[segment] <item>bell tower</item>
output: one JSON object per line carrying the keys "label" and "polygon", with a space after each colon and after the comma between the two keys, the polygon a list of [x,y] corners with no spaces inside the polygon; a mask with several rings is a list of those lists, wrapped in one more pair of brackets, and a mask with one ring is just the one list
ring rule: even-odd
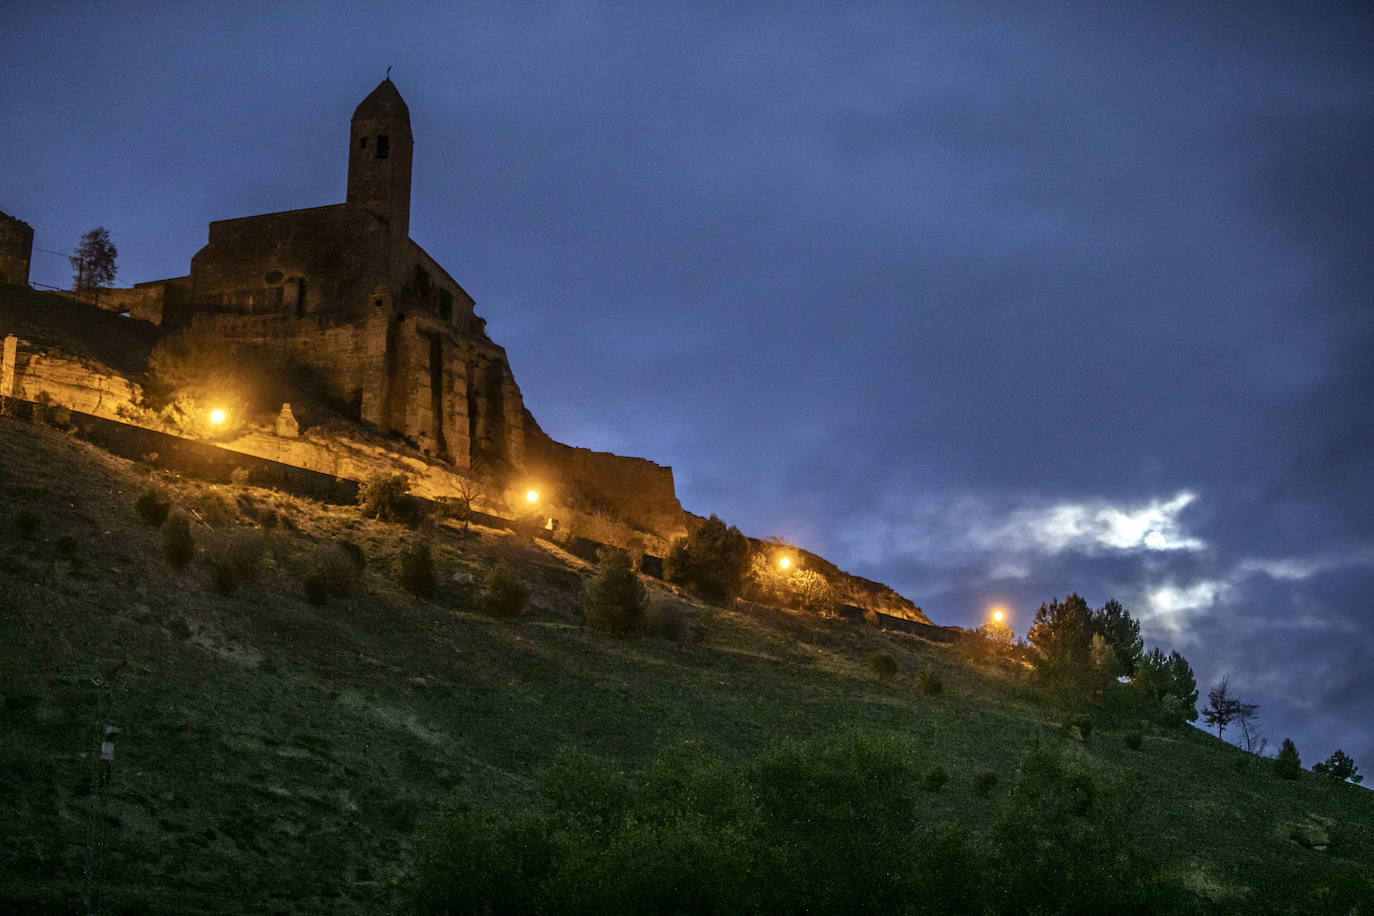
{"label": "bell tower", "polygon": [[388,76],[356,108],[351,121],[346,203],[367,208],[388,224],[391,250],[398,257],[408,239],[413,142],[408,107]]}

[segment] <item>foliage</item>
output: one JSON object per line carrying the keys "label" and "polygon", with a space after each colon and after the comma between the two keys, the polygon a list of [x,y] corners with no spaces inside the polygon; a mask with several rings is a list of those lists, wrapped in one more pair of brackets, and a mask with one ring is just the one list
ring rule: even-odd
{"label": "foliage", "polygon": [[310,604],[322,605],[331,598],[343,598],[352,595],[360,583],[362,570],[353,553],[343,546],[344,542],[334,542],[317,546],[305,559],[297,572],[307,600]]}
{"label": "foliage", "polygon": [[750,556],[749,542],[738,530],[713,515],[686,537],[675,540],[664,559],[664,572],[666,580],[682,585],[706,601],[717,604],[726,604],[741,593]]}
{"label": "foliage", "polygon": [[1229,676],[1224,676],[1208,693],[1208,704],[1202,711],[1201,715],[1206,725],[1217,727],[1219,739],[1227,726],[1242,717],[1248,719],[1254,716],[1258,708],[1258,704],[1246,704],[1229,691]]}
{"label": "foliage", "polygon": [[982,797],[988,797],[995,788],[999,781],[999,776],[997,772],[989,770],[977,772],[970,780],[970,793]]}
{"label": "foliage", "polygon": [[1282,742],[1280,750],[1273,762],[1273,770],[1275,775],[1283,779],[1292,780],[1298,779],[1302,771],[1300,755],[1294,743],[1286,737]]}
{"label": "foliage", "polygon": [[211,555],[209,561],[212,586],[217,593],[227,597],[232,595],[238,587],[239,581],[239,576],[231,559],[226,553],[217,553]]}
{"label": "foliage", "polygon": [[15,531],[20,537],[28,539],[35,537],[41,525],[41,518],[37,512],[27,507],[20,507],[13,511],[10,518],[11,524]]}
{"label": "foliage", "polygon": [[1167,656],[1157,646],[1141,656],[1132,675],[1128,691],[1137,712],[1141,717],[1168,726],[1176,726],[1198,719],[1196,704],[1198,694],[1194,673],[1185,658],[1175,650]]}
{"label": "foliage", "polygon": [[975,631],[978,635],[992,645],[1004,650],[1009,649],[1015,645],[1016,639],[1014,631],[1003,621],[991,620],[979,626]]}
{"label": "foliage", "polygon": [[84,292],[96,290],[112,284],[117,272],[116,260],[118,253],[110,238],[109,231],[102,225],[83,234],[73,256],[69,258],[72,267],[76,272],[73,276],[73,289]]}
{"label": "foliage", "polygon": [[1326,761],[1313,765],[1312,773],[1340,782],[1349,781],[1357,784],[1363,781],[1363,775],[1359,774],[1355,762],[1341,750],[1337,749]]}
{"label": "foliage", "polygon": [[583,604],[586,623],[589,627],[623,637],[639,632],[643,625],[647,602],[647,595],[643,584],[634,569],[628,551],[609,547],[603,553],[598,563],[594,577],[587,586]]}
{"label": "foliage", "polygon": [[400,521],[404,517],[406,496],[409,491],[409,478],[403,473],[386,474],[378,473],[368,477],[360,483],[358,499],[362,514],[366,517],[380,519],[384,521]]}
{"label": "foliage", "polygon": [[1121,675],[1134,671],[1143,649],[1138,623],[1119,602],[1110,599],[1101,609],[1091,610],[1082,596],[1072,593],[1061,602],[1057,598],[1039,608],[1027,636],[1038,655],[1037,675],[1043,683],[1061,690],[1065,698],[1078,701],[1099,697]]}
{"label": "foliage", "polygon": [[869,668],[877,678],[884,681],[889,680],[898,674],[899,668],[897,661],[890,652],[880,652],[869,657]]}
{"label": "foliage", "polygon": [[1093,720],[1087,713],[1078,713],[1068,718],[1064,725],[1064,731],[1067,737],[1086,743],[1091,736],[1093,728]]}
{"label": "foliage", "polygon": [[[779,607],[797,608],[826,616],[832,615],[838,602],[838,593],[832,583],[820,573],[801,566],[801,552],[780,539],[772,538],[769,548],[751,552],[746,580],[746,594],[750,599]],[[778,561],[785,556],[790,562],[785,568]]]}
{"label": "foliage", "polygon": [[[265,396],[259,389],[266,381],[279,375],[205,328],[193,327],[168,336],[155,346],[149,358],[149,368],[143,380],[145,406],[160,412],[165,419],[189,435],[207,437],[230,434],[240,428],[254,404]],[[226,421],[215,425],[209,418],[212,409],[225,410]]]}
{"label": "foliage", "polygon": [[405,590],[416,597],[425,598],[433,598],[436,592],[436,582],[431,551],[428,545],[422,542],[416,542],[403,546],[398,559],[398,581]]}
{"label": "foliage", "polygon": [[660,599],[646,604],[643,622],[643,632],[649,636],[668,639],[681,645],[686,645],[698,640],[704,630],[704,626],[689,606]]}
{"label": "foliage", "polygon": [[1138,730],[1129,730],[1123,737],[1123,745],[1129,749],[1138,751],[1142,748],[1143,742],[1143,734]]}
{"label": "foliage", "polygon": [[921,671],[917,678],[917,687],[924,693],[928,695],[938,695],[943,691],[944,685],[942,680],[933,669],[927,668]]}
{"label": "foliage", "polygon": [[502,561],[492,568],[484,578],[480,598],[480,605],[486,613],[499,617],[512,618],[518,616],[524,611],[529,595],[528,590],[516,576],[508,564]]}
{"label": "foliage", "polygon": [[[909,912],[1132,913],[1175,910],[1176,896],[1131,836],[1125,801],[1081,767],[1069,767],[1048,751],[1033,750],[1022,762],[1018,783],[998,811],[995,835],[987,841],[961,827],[932,821],[920,788],[940,789],[948,775],[939,765],[925,770],[908,743],[861,732],[772,745],[751,761],[730,763],[690,742],[665,748],[640,778],[627,778],[608,762],[572,752],[562,752],[538,781],[539,798],[528,804],[498,803],[484,808],[461,796],[446,804],[422,834],[411,885],[416,912],[561,913]],[[991,794],[997,775],[988,771],[973,780],[977,794]]]}
{"label": "foliage", "polygon": [[162,523],[168,518],[168,512],[172,511],[172,501],[158,495],[157,490],[145,490],[133,506],[133,510],[139,514],[139,520],[149,527],[161,527]]}
{"label": "foliage", "polygon": [[195,554],[195,542],[191,532],[189,519],[185,514],[178,512],[171,515],[162,527],[161,546],[164,556],[175,569],[182,570],[189,565]]}

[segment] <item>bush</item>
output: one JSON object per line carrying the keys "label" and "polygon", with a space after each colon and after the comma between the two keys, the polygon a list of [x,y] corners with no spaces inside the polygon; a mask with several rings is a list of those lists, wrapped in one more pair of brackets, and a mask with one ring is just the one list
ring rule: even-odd
{"label": "bush", "polygon": [[11,514],[11,523],[16,533],[21,537],[28,539],[35,537],[41,525],[41,517],[33,510],[27,507],[20,507]]}
{"label": "bush", "polygon": [[970,779],[970,793],[982,797],[988,797],[998,784],[999,776],[995,771],[988,770],[977,773]]}
{"label": "bush", "polygon": [[436,592],[436,583],[431,552],[427,544],[417,542],[403,547],[399,559],[398,579],[403,588],[414,596],[427,599],[433,598]]}
{"label": "bush", "polygon": [[165,521],[171,508],[171,501],[160,496],[155,490],[146,490],[138,499],[135,504],[135,510],[141,522],[147,527],[154,528],[160,527]]}
{"label": "bush", "polygon": [[933,793],[937,793],[941,791],[948,780],[948,774],[943,767],[938,765],[927,771],[922,780],[922,785],[925,790]]}
{"label": "bush", "polygon": [[405,474],[375,474],[361,482],[359,492],[359,503],[363,516],[371,518],[378,518],[384,521],[399,521],[404,518],[405,512],[406,496],[409,490],[409,480]]}
{"label": "bush", "polygon": [[300,579],[307,601],[317,605],[324,604],[328,599],[348,597],[354,592],[360,582],[361,574],[348,551],[335,542],[318,546],[306,559],[299,572]]}
{"label": "bush", "polygon": [[740,594],[749,562],[750,548],[748,540],[733,526],[729,527],[713,514],[708,520],[686,537],[675,540],[664,559],[664,575],[668,581],[680,584],[708,602],[719,604],[727,603]]}
{"label": "bush", "polygon": [[250,476],[250,472],[248,468],[242,467],[236,467],[231,471],[230,478],[231,484],[240,488],[245,487],[249,484]]}
{"label": "bush", "polygon": [[886,681],[896,676],[899,670],[897,661],[890,653],[882,652],[870,657],[869,662],[870,669],[878,679]]}
{"label": "bush", "polygon": [[485,612],[494,616],[508,618],[518,617],[524,610],[528,599],[528,591],[503,560],[490,570],[484,578],[480,598],[480,605]]}
{"label": "bush", "polygon": [[1291,739],[1284,738],[1280,750],[1275,759],[1273,765],[1274,774],[1280,778],[1288,780],[1297,780],[1302,772],[1301,762],[1299,752]]}
{"label": "bush", "polygon": [[195,554],[195,543],[187,516],[179,512],[169,516],[162,529],[161,546],[164,556],[175,569],[183,570],[189,565]]}
{"label": "bush", "polygon": [[594,578],[588,584],[584,601],[585,620],[589,627],[624,637],[640,631],[643,625],[647,602],[645,589],[633,567],[628,551],[610,548],[604,552],[598,564]]}
{"label": "bush", "polygon": [[1093,728],[1092,717],[1085,713],[1079,713],[1068,718],[1064,725],[1064,734],[1072,740],[1085,742],[1090,738]]}
{"label": "bush", "polygon": [[1133,730],[1126,732],[1123,738],[1123,743],[1128,749],[1137,751],[1141,749],[1143,742],[1143,736],[1141,732],[1137,730]]}
{"label": "bush", "polygon": [[257,578],[266,549],[266,539],[258,532],[250,530],[234,530],[225,540],[222,549],[237,576],[242,580],[251,581]]}
{"label": "bush", "polygon": [[943,690],[944,686],[942,680],[936,672],[932,669],[927,668],[921,671],[917,679],[917,685],[920,690],[928,695],[939,695]]}
{"label": "bush", "polygon": [[1358,785],[1363,780],[1363,776],[1358,773],[1358,768],[1353,759],[1338,748],[1325,762],[1315,764],[1312,768],[1313,773],[1330,779],[1336,782],[1343,782],[1347,780]]}
{"label": "bush", "polygon": [[704,627],[691,609],[678,604],[662,601],[651,601],[646,604],[642,628],[643,633],[648,636],[669,639],[681,645],[687,645],[698,640]]}
{"label": "bush", "polygon": [[210,572],[212,586],[217,593],[226,597],[231,596],[237,589],[239,582],[239,577],[232,560],[227,553],[216,553],[210,557]]}

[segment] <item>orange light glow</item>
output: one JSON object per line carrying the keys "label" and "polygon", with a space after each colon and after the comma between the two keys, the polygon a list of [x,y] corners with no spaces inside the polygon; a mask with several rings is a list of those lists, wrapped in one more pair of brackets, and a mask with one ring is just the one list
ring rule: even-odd
{"label": "orange light glow", "polygon": [[530,503],[534,503],[538,501],[539,495],[537,491],[533,490],[529,490],[526,494],[526,500]]}
{"label": "orange light glow", "polygon": [[212,425],[220,425],[224,423],[226,419],[226,412],[222,409],[213,409],[209,415],[209,420]]}
{"label": "orange light glow", "polygon": [[789,568],[791,564],[791,558],[784,556],[779,559],[778,564],[781,569],[785,570]]}
{"label": "orange light glow", "polygon": [[1003,622],[1005,615],[1004,611],[1000,608],[995,608],[992,613],[991,617],[993,621],[999,623]]}

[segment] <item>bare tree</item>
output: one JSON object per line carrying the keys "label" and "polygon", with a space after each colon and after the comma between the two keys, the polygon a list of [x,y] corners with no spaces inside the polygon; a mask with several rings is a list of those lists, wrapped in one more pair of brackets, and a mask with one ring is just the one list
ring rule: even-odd
{"label": "bare tree", "polygon": [[1208,706],[1202,710],[1202,716],[1207,725],[1211,726],[1215,725],[1218,729],[1218,737],[1221,737],[1225,727],[1234,722],[1244,723],[1241,727],[1246,728],[1250,722],[1256,718],[1258,704],[1247,704],[1229,692],[1229,675],[1227,675],[1208,693]]}
{"label": "bare tree", "polygon": [[463,521],[463,533],[465,537],[469,532],[469,525],[473,509],[473,502],[483,498],[485,494],[478,484],[465,478],[459,478],[455,486],[455,495],[450,497],[442,497],[437,501],[441,507],[444,516]]}

